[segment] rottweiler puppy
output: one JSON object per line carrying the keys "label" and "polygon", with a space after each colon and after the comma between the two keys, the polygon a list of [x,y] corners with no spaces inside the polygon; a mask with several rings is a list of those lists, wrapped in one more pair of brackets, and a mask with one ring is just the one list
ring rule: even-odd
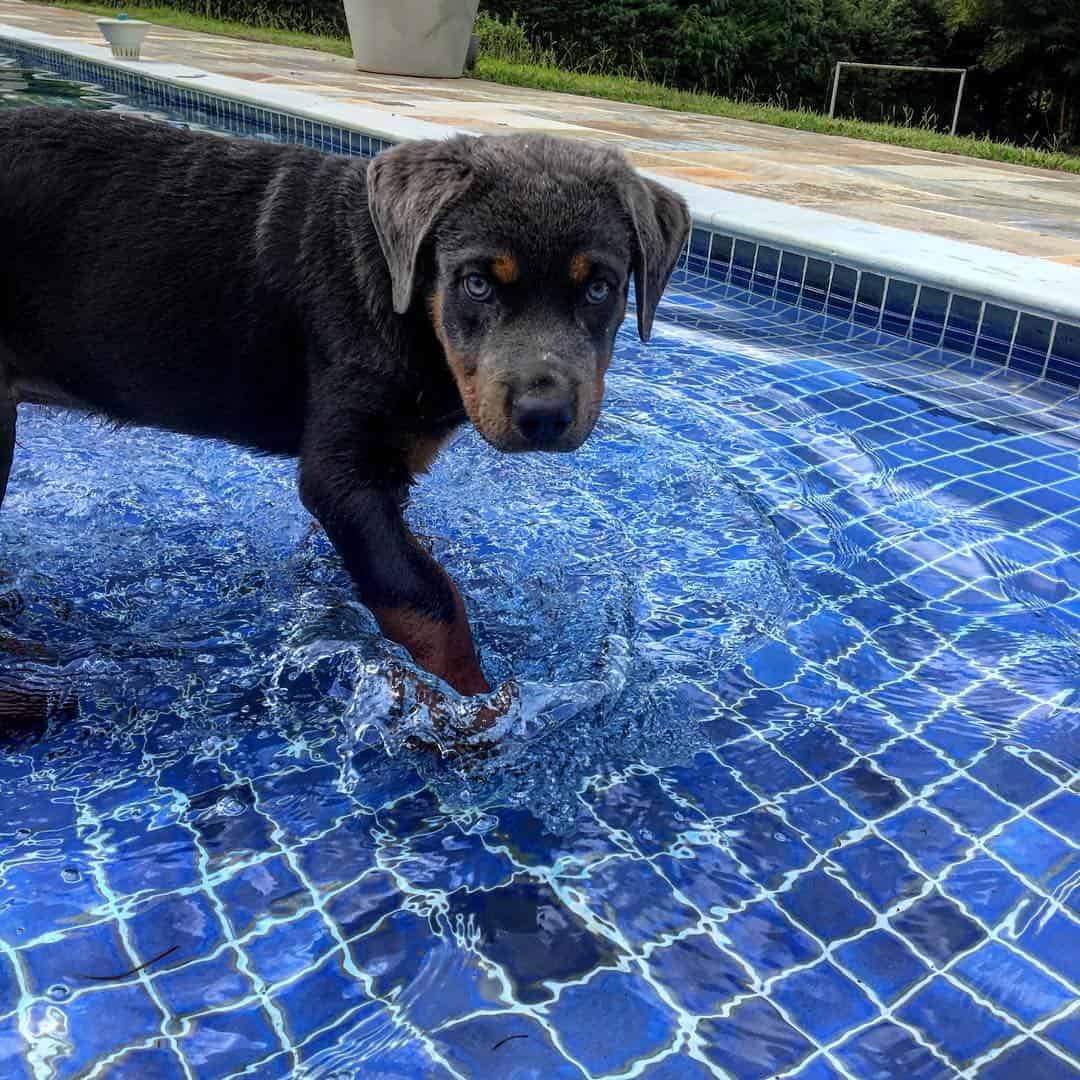
{"label": "rottweiler puppy", "polygon": [[410,485],[427,469],[451,433],[466,420],[501,451],[573,451],[588,437],[598,417],[614,341],[634,281],[639,336],[647,341],[657,304],[688,236],[690,221],[683,199],[635,172],[617,151],[542,136],[464,137],[402,144],[368,162],[290,146],[201,134],[118,114],[18,108],[0,115],[0,501],[10,474],[19,402],[45,403],[298,458],[302,502],[321,523],[385,635],[404,646],[418,664],[466,695],[488,692],[459,592],[410,532],[401,514]]}

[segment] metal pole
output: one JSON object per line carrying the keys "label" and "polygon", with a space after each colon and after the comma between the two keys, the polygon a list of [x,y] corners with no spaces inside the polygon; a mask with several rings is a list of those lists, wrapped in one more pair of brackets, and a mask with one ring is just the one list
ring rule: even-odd
{"label": "metal pole", "polygon": [[967,72],[965,68],[961,75],[950,134],[955,136],[957,128],[962,96],[964,91]]}
{"label": "metal pole", "polygon": [[842,64],[841,62],[836,62],[835,71],[830,103],[829,114],[830,119],[834,118],[835,109],[837,100],[840,71]]}

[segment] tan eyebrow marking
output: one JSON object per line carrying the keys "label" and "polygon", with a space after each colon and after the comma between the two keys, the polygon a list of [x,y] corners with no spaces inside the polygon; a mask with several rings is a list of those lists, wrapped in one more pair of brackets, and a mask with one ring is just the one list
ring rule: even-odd
{"label": "tan eyebrow marking", "polygon": [[519,276],[519,266],[513,255],[508,252],[502,252],[495,256],[492,265],[492,271],[497,280],[503,284],[510,284],[517,281]]}
{"label": "tan eyebrow marking", "polygon": [[570,278],[573,283],[579,285],[585,282],[589,275],[591,268],[591,261],[589,255],[583,252],[580,252],[573,257],[570,266]]}

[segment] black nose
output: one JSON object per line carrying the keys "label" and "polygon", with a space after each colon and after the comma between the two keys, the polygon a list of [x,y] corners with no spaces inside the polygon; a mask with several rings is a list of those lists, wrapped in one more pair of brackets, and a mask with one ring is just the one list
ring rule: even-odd
{"label": "black nose", "polygon": [[513,420],[520,433],[531,445],[539,447],[556,443],[565,433],[573,421],[572,403],[566,399],[558,399],[533,395],[526,395],[515,401],[513,408]]}

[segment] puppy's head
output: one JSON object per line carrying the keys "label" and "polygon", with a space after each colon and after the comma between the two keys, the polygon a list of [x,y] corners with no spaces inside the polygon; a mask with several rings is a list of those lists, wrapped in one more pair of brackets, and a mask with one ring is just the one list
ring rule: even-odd
{"label": "puppy's head", "polygon": [[406,143],[377,157],[367,169],[369,208],[392,279],[394,310],[400,314],[424,303],[471,420],[488,442],[504,451],[576,449],[589,436],[598,416],[615,333],[625,313],[629,280],[634,279],[639,335],[647,341],[656,307],[687,236],[691,222],[684,202],[668,190],[637,175],[620,153],[544,136],[517,135]]}

